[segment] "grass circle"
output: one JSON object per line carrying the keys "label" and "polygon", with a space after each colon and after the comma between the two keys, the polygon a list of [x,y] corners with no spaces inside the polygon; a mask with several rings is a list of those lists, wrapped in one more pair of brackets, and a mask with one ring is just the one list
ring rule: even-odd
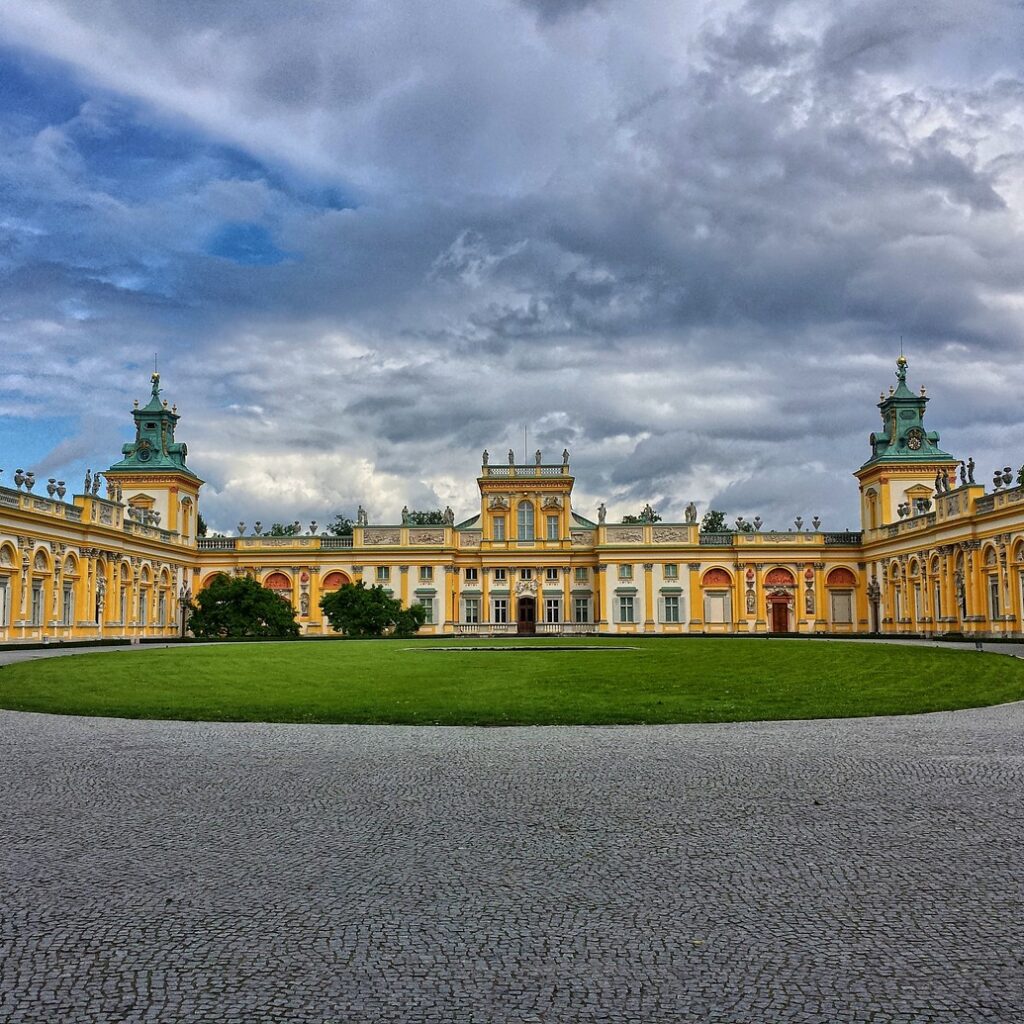
{"label": "grass circle", "polygon": [[[783,640],[687,638],[625,643],[614,639],[588,639],[587,646],[617,651],[614,659],[552,648],[541,658],[495,657],[493,648],[510,647],[508,641],[469,641],[458,658],[422,657],[426,649],[461,646],[449,639],[410,645],[392,641],[214,645],[178,647],[45,659],[0,668],[0,708],[77,715],[176,720],[472,725],[529,725],[670,723],[829,718],[903,714],[974,707],[1024,699],[1024,662],[1001,655],[903,645]],[[559,646],[559,641],[535,640],[524,645],[532,649]]]}

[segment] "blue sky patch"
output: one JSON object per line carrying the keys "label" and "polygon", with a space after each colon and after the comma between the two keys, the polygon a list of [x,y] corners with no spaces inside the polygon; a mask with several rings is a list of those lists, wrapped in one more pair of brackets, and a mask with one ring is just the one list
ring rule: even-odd
{"label": "blue sky patch", "polygon": [[207,253],[244,265],[254,266],[279,264],[289,256],[275,245],[269,231],[260,224],[245,222],[229,222],[220,227],[211,238],[206,248]]}

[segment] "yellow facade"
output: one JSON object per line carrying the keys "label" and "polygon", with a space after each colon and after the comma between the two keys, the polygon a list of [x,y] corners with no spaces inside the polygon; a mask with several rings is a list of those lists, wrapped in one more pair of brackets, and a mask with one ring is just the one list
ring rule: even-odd
{"label": "yellow facade", "polygon": [[[423,634],[826,634],[947,635],[1021,637],[1024,608],[1024,486],[1003,486],[992,492],[955,474],[960,463],[937,450],[937,435],[928,434],[937,456],[921,451],[919,426],[909,427],[910,448],[903,460],[897,408],[905,391],[906,361],[897,368],[901,388],[880,404],[886,433],[871,437],[877,454],[859,472],[863,531],[838,533],[808,530],[700,534],[697,522],[595,523],[573,512],[570,457],[547,463],[495,465],[485,456],[478,479],[479,510],[465,522],[426,526],[358,524],[349,538],[316,535],[196,538],[201,484],[175,452],[172,429],[178,414],[159,401],[156,376],[151,404],[132,415],[180,465],[149,471],[133,465],[134,447],[126,444],[127,458],[105,474],[107,495],[88,487],[70,500],[0,487],[0,643],[170,638],[181,634],[188,600],[218,574],[252,576],[291,602],[305,635],[331,634],[318,606],[323,592],[359,580],[384,586],[404,603],[421,602],[430,611]],[[161,414],[170,427],[155,425]]]}

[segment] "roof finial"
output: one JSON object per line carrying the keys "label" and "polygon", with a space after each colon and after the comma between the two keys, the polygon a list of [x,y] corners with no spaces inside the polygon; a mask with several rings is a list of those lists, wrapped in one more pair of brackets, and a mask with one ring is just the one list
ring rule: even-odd
{"label": "roof finial", "polygon": [[900,384],[905,386],[908,362],[908,361],[902,352],[902,344],[901,347],[901,353],[897,360],[897,366],[896,375]]}
{"label": "roof finial", "polygon": [[159,385],[160,379],[160,374],[155,369],[151,376],[152,390],[152,397],[158,397],[160,389]]}

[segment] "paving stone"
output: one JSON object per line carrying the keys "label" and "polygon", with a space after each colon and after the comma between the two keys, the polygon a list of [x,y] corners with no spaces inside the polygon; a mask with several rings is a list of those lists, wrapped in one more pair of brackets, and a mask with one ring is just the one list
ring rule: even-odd
{"label": "paving stone", "polygon": [[482,729],[145,722],[0,713],[0,1021],[16,1024],[164,1024],[168,1022],[577,1024],[704,1022],[711,1024],[924,1024],[1019,1023],[1024,1015],[1024,704],[999,708],[891,719],[664,727]]}

